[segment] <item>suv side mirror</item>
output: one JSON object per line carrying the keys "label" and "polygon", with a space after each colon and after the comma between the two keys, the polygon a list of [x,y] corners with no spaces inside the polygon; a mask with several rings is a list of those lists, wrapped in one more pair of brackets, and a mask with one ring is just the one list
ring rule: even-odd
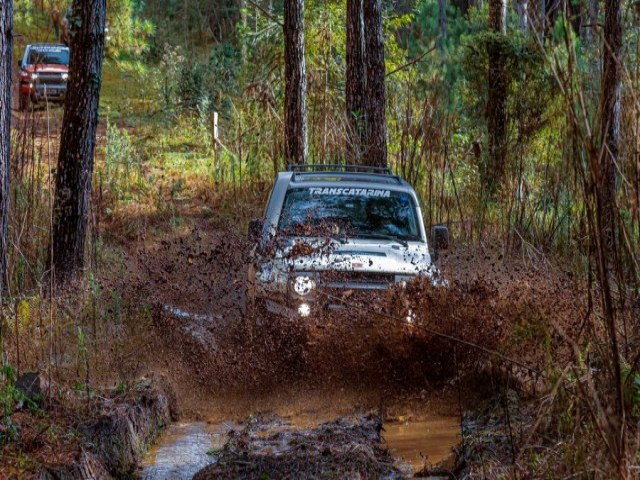
{"label": "suv side mirror", "polygon": [[264,224],[264,221],[261,219],[254,219],[249,222],[248,234],[249,238],[253,242],[257,242],[261,235]]}
{"label": "suv side mirror", "polygon": [[447,227],[443,225],[437,225],[432,227],[431,233],[433,249],[433,256],[434,260],[437,260],[439,251],[448,249],[449,245],[449,231]]}

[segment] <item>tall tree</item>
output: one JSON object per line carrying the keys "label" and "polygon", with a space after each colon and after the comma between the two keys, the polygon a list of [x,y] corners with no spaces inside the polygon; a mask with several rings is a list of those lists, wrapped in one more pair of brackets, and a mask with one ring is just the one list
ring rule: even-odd
{"label": "tall tree", "polygon": [[466,16],[471,6],[475,5],[475,0],[451,0],[451,3],[455,6]]}
{"label": "tall tree", "polygon": [[600,136],[601,150],[591,164],[600,164],[594,170],[596,193],[597,238],[599,279],[601,284],[604,315],[607,323],[614,373],[614,385],[616,392],[616,406],[618,434],[615,442],[618,458],[618,465],[623,473],[625,468],[626,446],[624,431],[625,421],[624,386],[617,337],[616,310],[610,285],[610,277],[614,275],[618,262],[618,243],[617,226],[618,210],[616,204],[617,178],[617,164],[619,152],[621,117],[622,67],[622,33],[621,0],[608,0],[605,4],[605,13],[601,102],[601,131]]}
{"label": "tall tree", "polygon": [[91,186],[98,119],[98,110],[104,52],[106,0],[75,0],[72,7],[71,30],[71,51],[69,85],[69,92],[73,93],[66,98],[58,161],[54,207],[53,238],[52,252],[54,272],[58,280],[64,281],[84,266],[84,249],[91,195]]}
{"label": "tall tree", "polygon": [[447,0],[438,0],[438,25],[439,29],[438,42],[438,48],[443,49],[446,42],[447,34]]}
{"label": "tall tree", "polygon": [[349,163],[361,163],[363,145],[366,140],[365,100],[366,90],[366,60],[363,10],[363,0],[347,0],[347,12],[346,79],[346,107],[350,130],[347,142],[347,159]]}
{"label": "tall tree", "polygon": [[602,188],[603,206],[606,212],[606,226],[607,244],[612,245],[615,234],[616,191],[617,175],[617,169],[616,164],[618,160],[621,122],[621,107],[622,73],[621,59],[622,51],[622,28],[620,0],[608,0],[606,3],[604,33],[602,88],[601,99],[601,144],[604,150],[600,158],[602,163],[600,171],[602,175],[600,184]]}
{"label": "tall tree", "polygon": [[596,37],[597,33],[598,11],[598,0],[586,0],[586,5],[588,18],[586,23],[585,34],[587,41],[592,42]]}
{"label": "tall tree", "polygon": [[535,0],[535,12],[532,13],[533,19],[533,25],[539,35],[543,36],[545,35],[547,22],[546,23],[547,15],[546,0]]}
{"label": "tall tree", "polygon": [[307,134],[307,122],[306,101],[307,85],[304,42],[304,0],[284,0],[285,70],[285,159],[287,163],[296,164],[303,164],[307,162],[308,153]]}
{"label": "tall tree", "polygon": [[367,73],[366,106],[367,137],[365,153],[366,164],[374,166],[387,166],[387,130],[386,115],[385,58],[381,0],[364,0],[363,5],[365,36]]}
{"label": "tall tree", "polygon": [[484,168],[484,177],[483,182],[485,190],[489,197],[493,197],[504,176],[506,166],[507,148],[507,121],[506,114],[507,94],[506,61],[504,49],[506,37],[506,18],[507,4],[506,0],[489,0],[489,29],[492,34],[488,44],[488,56],[489,68],[487,81],[488,89],[488,96],[486,110],[487,125],[489,137],[489,157]]}
{"label": "tall tree", "polygon": [[529,27],[529,0],[514,0],[514,8],[516,12],[518,20],[518,27],[523,31],[527,31]]}
{"label": "tall tree", "polygon": [[7,286],[8,244],[9,198],[10,156],[11,96],[13,33],[12,29],[13,7],[12,0],[1,0],[0,5],[0,302]]}

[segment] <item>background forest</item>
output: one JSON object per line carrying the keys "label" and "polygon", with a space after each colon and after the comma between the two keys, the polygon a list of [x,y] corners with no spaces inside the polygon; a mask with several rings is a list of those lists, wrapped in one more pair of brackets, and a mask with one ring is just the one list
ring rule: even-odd
{"label": "background forest", "polygon": [[[611,1],[585,0],[382,0],[384,41],[388,165],[412,184],[421,197],[426,225],[447,224],[457,249],[479,249],[491,259],[515,258],[532,270],[559,270],[577,284],[575,297],[588,298],[581,328],[549,323],[520,333],[525,340],[548,349],[538,367],[548,382],[526,424],[534,430],[528,437],[551,449],[523,453],[482,472],[488,477],[510,475],[542,478],[574,474],[581,478],[637,478],[640,401],[640,99],[640,4],[634,0]],[[49,272],[53,190],[61,111],[40,109],[13,120],[12,137],[8,270],[0,336],[4,383],[0,380],[1,446],[20,437],[10,418],[20,399],[13,386],[16,372],[51,360],[54,350],[70,351],[74,389],[88,392],[103,381],[126,382],[109,376],[102,339],[117,338],[116,352],[153,315],[150,308],[103,279],[118,277],[128,264],[127,249],[193,226],[192,212],[205,219],[215,217],[237,232],[244,232],[249,218],[259,215],[275,173],[286,168],[284,1],[277,0],[109,0],[107,7],[107,35],[85,268],[80,284],[62,296],[50,296]],[[345,163],[356,135],[347,107],[347,0],[304,0],[304,28],[307,83],[308,163]],[[14,0],[14,58],[20,58],[26,44],[55,39],[55,16],[70,6],[61,0]],[[618,40],[609,27],[612,16],[621,20]],[[563,361],[553,357],[553,342],[563,343]],[[607,58],[612,59],[617,80],[605,76]],[[510,346],[490,345],[505,354]],[[607,112],[619,112],[616,122]]]}
{"label": "background forest", "polygon": [[[509,3],[504,34],[488,30],[488,2],[421,2],[384,2],[389,164],[424,193],[430,224],[442,222],[458,225],[464,234],[474,236],[486,227],[512,233],[516,244],[523,242],[546,251],[580,252],[585,225],[579,200],[583,189],[579,181],[586,159],[580,143],[598,124],[602,43],[603,8],[594,2],[547,2],[544,20],[533,3],[524,14]],[[184,157],[187,165],[197,169],[205,164],[208,177],[225,185],[257,181],[284,167],[282,134],[284,98],[283,2],[248,3],[236,2],[113,2],[109,3],[104,118],[114,126],[121,118],[134,127],[164,132],[171,138],[177,130],[190,151],[170,154]],[[306,2],[305,9],[306,60],[308,73],[309,163],[343,161],[350,132],[345,120],[345,2]],[[637,110],[633,95],[636,82],[637,11],[634,4],[622,5],[624,27],[624,108],[621,134],[620,193],[622,216],[629,233],[638,231]],[[487,121],[489,53],[496,45],[505,59],[506,133],[505,174],[499,195],[491,204],[484,203],[491,152]],[[18,1],[15,7],[17,29],[26,32],[17,42],[17,55],[24,40],[53,38],[50,11],[62,11],[65,6]],[[219,114],[220,145],[212,140],[212,112]]]}

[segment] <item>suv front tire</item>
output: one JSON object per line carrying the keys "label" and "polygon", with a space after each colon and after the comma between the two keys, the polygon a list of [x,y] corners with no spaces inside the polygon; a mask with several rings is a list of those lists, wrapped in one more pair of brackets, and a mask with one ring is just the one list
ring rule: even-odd
{"label": "suv front tire", "polygon": [[19,95],[19,110],[22,112],[27,111],[29,107],[31,102],[30,95],[21,93]]}

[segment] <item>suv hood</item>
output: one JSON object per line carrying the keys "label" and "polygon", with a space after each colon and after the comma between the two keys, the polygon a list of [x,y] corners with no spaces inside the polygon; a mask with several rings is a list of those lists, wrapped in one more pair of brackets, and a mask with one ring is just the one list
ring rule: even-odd
{"label": "suv hood", "polygon": [[360,239],[349,239],[344,242],[322,239],[294,238],[288,240],[286,245],[277,250],[273,260],[280,268],[295,271],[349,271],[390,273],[412,275],[427,273],[431,270],[432,264],[427,244],[420,242],[410,242],[405,246],[395,241]]}
{"label": "suv hood", "polygon": [[67,73],[69,69],[68,65],[56,64],[38,64],[36,65],[29,65],[23,70],[30,73],[36,72],[41,73]]}

